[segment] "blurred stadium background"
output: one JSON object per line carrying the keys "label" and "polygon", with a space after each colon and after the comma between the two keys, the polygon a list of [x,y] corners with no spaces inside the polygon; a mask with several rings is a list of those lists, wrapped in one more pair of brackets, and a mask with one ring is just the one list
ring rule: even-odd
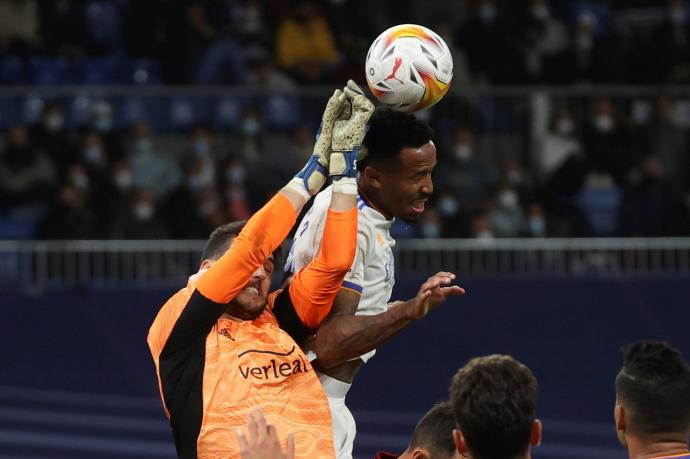
{"label": "blurred stadium background", "polygon": [[534,452],[537,458],[624,458],[612,427],[613,379],[621,361],[619,346],[640,338],[666,339],[690,356],[687,328],[690,272],[690,18],[687,1],[618,0],[604,1],[431,1],[339,0],[303,2],[280,0],[0,0],[0,325],[0,458],[173,458],[174,449],[161,406],[144,336],[160,304],[196,270],[202,241],[218,223],[247,217],[298,169],[310,152],[325,97],[349,78],[363,82],[363,60],[371,40],[389,26],[407,21],[427,25],[443,36],[454,52],[455,76],[451,93],[433,109],[419,114],[436,129],[439,154],[433,202],[418,225],[396,224],[396,298],[412,296],[421,278],[440,268],[456,271],[469,292],[394,340],[364,369],[348,398],[358,421],[357,458],[369,458],[376,449],[403,450],[418,417],[445,394],[453,372],[472,356],[497,352],[513,354],[532,368],[540,383],[539,415],[544,421],[544,444]]}

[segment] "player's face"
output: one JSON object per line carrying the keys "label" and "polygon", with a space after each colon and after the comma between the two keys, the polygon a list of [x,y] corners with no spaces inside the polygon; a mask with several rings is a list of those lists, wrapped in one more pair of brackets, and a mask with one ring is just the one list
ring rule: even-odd
{"label": "player's face", "polygon": [[244,287],[228,305],[226,312],[235,317],[245,320],[253,320],[261,314],[266,306],[268,293],[271,281],[271,276],[274,270],[274,259],[272,255],[267,261],[254,272],[251,278]]}
{"label": "player's face", "polygon": [[426,202],[433,192],[432,171],[436,165],[436,146],[430,141],[419,148],[404,148],[399,156],[396,166],[381,172],[380,179],[380,187],[381,209],[386,213],[407,222],[414,222],[420,217],[425,208]]}

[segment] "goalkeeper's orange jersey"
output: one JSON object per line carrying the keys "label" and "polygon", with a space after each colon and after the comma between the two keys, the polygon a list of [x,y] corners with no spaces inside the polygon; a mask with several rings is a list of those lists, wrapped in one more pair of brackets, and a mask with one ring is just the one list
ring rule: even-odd
{"label": "goalkeeper's orange jersey", "polygon": [[[163,404],[170,419],[178,455],[184,458],[240,458],[236,430],[245,428],[247,411],[258,404],[269,422],[275,425],[282,443],[289,432],[295,434],[296,458],[333,458],[334,452],[329,404],[313,368],[297,344],[325,317],[354,256],[356,240],[356,211],[333,214],[330,230],[328,221],[324,233],[324,253],[331,248],[331,258],[304,269],[302,277],[296,276],[289,288],[271,293],[265,310],[256,320],[240,321],[224,313],[226,304],[245,286],[251,275],[282,241],[294,222],[294,212],[285,199],[278,195],[249,221],[228,252],[207,271],[168,300],[159,312],[149,332],[148,342],[156,367]],[[343,231],[352,236],[341,245],[332,235],[338,230],[338,238],[343,241]],[[333,266],[337,257],[342,261],[336,270],[324,268]],[[305,295],[317,293],[314,298]]]}

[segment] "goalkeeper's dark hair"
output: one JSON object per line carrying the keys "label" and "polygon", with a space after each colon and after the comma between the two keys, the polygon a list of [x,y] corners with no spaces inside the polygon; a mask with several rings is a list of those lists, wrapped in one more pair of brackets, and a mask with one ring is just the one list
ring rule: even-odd
{"label": "goalkeeper's dark hair", "polygon": [[537,382],[529,368],[512,357],[505,355],[492,355],[472,359],[455,374],[451,387],[451,401],[454,409],[457,425],[462,432],[472,457],[476,459],[512,459],[523,454],[528,450],[532,433],[537,387]]}
{"label": "goalkeeper's dark hair", "polygon": [[418,119],[412,114],[397,111],[387,108],[377,108],[371,118],[369,124],[369,129],[363,140],[363,147],[368,151],[365,159],[358,161],[357,169],[361,171],[371,164],[376,162],[396,159],[403,148],[418,148],[434,138],[434,131],[427,123]]}
{"label": "goalkeeper's dark hair", "polygon": [[640,341],[623,348],[624,358],[623,366],[616,378],[616,393],[619,401],[625,409],[630,431],[634,434],[642,436],[652,434],[690,431],[690,368],[680,352],[667,343],[656,341]]}
{"label": "goalkeeper's dark hair", "polygon": [[[238,236],[247,223],[246,220],[232,222],[218,226],[212,231],[203,249],[201,257],[201,262],[207,259],[215,261],[219,259],[229,248],[233,239]],[[272,253],[277,265],[282,255],[282,246],[280,246]]]}
{"label": "goalkeeper's dark hair", "polygon": [[437,404],[423,416],[423,418],[416,425],[408,450],[418,447],[423,447],[427,449],[432,457],[444,458],[445,457],[450,458],[454,456],[456,448],[453,438],[452,432],[455,427],[455,418],[452,404],[447,401]]}

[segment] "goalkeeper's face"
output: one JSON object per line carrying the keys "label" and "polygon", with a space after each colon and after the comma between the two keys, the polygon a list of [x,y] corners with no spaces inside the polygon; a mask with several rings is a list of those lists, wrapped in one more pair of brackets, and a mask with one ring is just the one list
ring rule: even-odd
{"label": "goalkeeper's face", "polygon": [[255,271],[250,279],[244,287],[228,305],[225,311],[234,317],[245,320],[252,320],[259,316],[263,311],[267,303],[267,298],[274,266],[274,259],[272,255],[266,262]]}

